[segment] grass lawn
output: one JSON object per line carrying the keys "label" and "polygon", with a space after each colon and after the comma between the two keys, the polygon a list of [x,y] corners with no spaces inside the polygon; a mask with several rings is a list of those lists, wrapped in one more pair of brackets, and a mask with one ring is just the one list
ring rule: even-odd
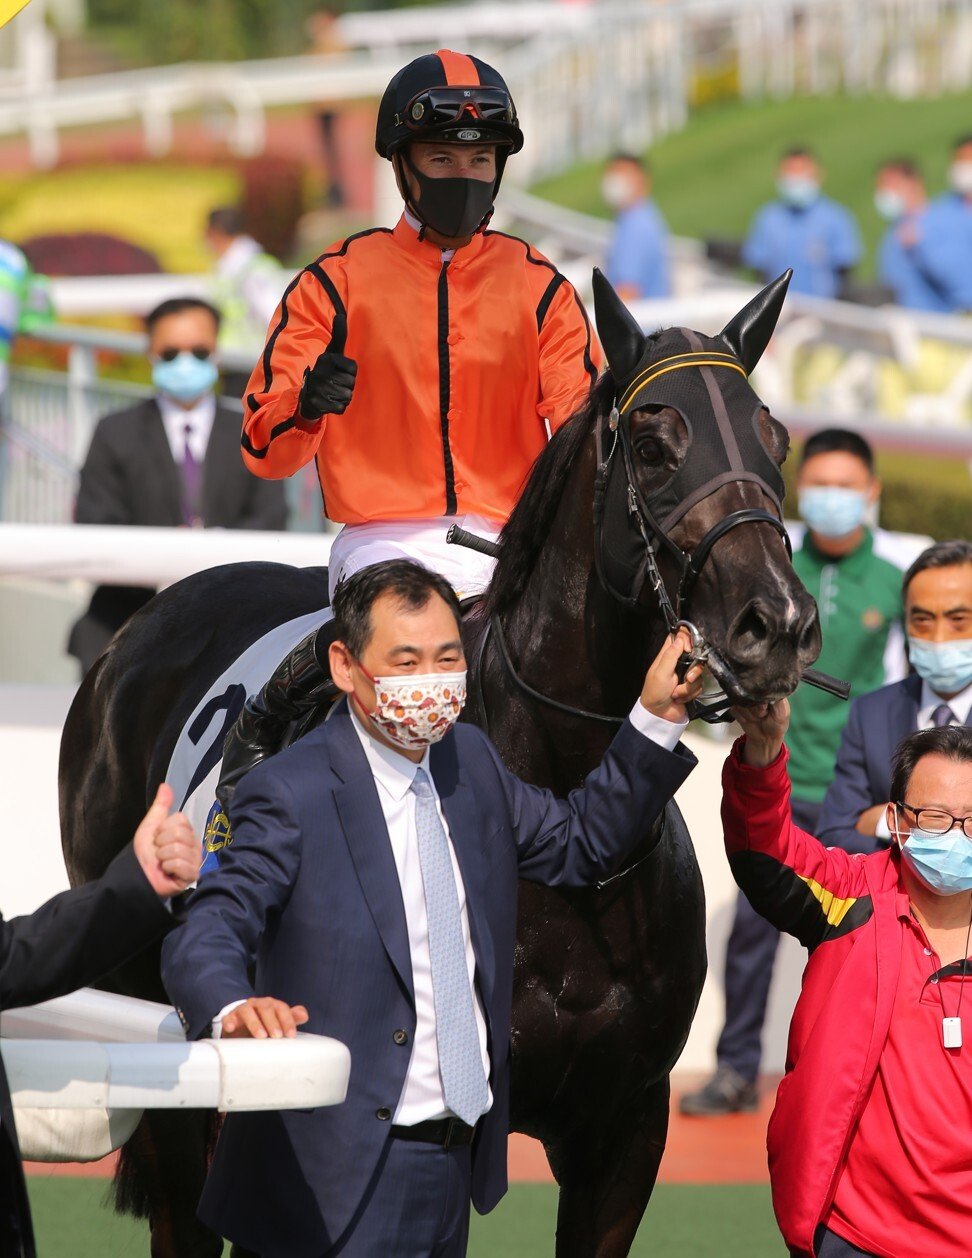
{"label": "grass lawn", "polygon": [[[768,1187],[751,1185],[678,1185],[659,1185],[632,1253],[638,1258],[762,1258],[781,1258],[783,1248],[771,1210]],[[33,1177],[29,1182],[40,1258],[125,1258],[147,1254],[146,1225],[114,1216],[102,1205],[108,1187],[105,1180]],[[557,1192],[548,1185],[514,1185],[497,1210],[484,1218],[473,1215],[469,1258],[539,1258],[553,1253]]]}
{"label": "grass lawn", "polygon": [[[942,188],[951,142],[972,129],[972,92],[926,100],[906,101],[883,97],[796,98],[783,102],[723,103],[696,110],[685,129],[655,144],[649,151],[658,202],[675,234],[693,237],[738,237],[744,233],[756,208],[774,195],[773,179],[776,160],[784,149],[797,142],[818,150],[827,171],[826,191],[855,211],[869,251],[865,272],[873,270],[873,249],[884,228],[872,205],[873,172],[877,162],[893,154],[917,157],[934,194]],[[535,186],[536,193],[588,213],[607,214],[599,194],[600,162],[580,165]]]}

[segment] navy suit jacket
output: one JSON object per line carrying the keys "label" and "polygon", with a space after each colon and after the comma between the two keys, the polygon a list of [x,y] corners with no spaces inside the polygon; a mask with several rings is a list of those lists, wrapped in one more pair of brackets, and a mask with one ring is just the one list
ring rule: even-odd
{"label": "navy suit jacket", "polygon": [[852,701],[837,757],[835,774],[822,805],[816,836],[827,846],[837,846],[853,853],[871,853],[881,846],[879,841],[855,830],[857,819],[866,809],[888,801],[894,752],[903,739],[917,730],[922,684],[916,673],[902,680],[857,697]]}
{"label": "navy suit jacket", "polygon": [[[345,704],[328,722],[248,774],[237,790],[232,809],[233,842],[220,852],[220,867],[203,878],[190,903],[186,922],[167,939],[163,953],[163,979],[192,1039],[205,1035],[215,1014],[229,1002],[261,993],[309,1008],[308,1031],[333,1036],[351,1049],[351,1078],[345,1104],[317,1110],[230,1114],[224,1124],[198,1214],[206,1224],[241,1245],[265,1255],[316,1258],[348,1228],[385,1148],[408,1068],[416,1021],[406,921],[400,885],[374,778]],[[563,888],[587,885],[616,870],[644,836],[696,762],[688,750],[665,751],[625,721],[599,767],[566,802],[511,775],[484,733],[462,724],[431,748],[430,765],[465,884],[478,991],[487,1026],[493,1106],[479,1125],[472,1151],[472,1200],[481,1213],[493,1208],[506,1190],[512,992],[518,877]]]}

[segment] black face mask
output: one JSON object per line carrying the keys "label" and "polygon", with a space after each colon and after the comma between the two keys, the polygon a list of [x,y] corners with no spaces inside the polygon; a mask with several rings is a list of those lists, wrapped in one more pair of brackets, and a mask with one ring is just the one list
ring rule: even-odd
{"label": "black face mask", "polygon": [[459,177],[433,178],[419,171],[406,156],[407,166],[419,184],[420,196],[413,204],[414,210],[425,225],[445,237],[460,238],[473,235],[492,211],[496,182]]}

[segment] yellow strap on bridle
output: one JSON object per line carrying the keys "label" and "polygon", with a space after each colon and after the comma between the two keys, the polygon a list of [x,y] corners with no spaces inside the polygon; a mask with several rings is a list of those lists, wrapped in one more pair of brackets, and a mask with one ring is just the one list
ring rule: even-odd
{"label": "yellow strap on bridle", "polygon": [[643,388],[657,378],[670,372],[692,367],[721,367],[734,370],[746,377],[745,369],[731,353],[722,354],[717,351],[697,351],[677,355],[649,364],[629,386],[618,405],[618,412],[624,413],[634,396]]}

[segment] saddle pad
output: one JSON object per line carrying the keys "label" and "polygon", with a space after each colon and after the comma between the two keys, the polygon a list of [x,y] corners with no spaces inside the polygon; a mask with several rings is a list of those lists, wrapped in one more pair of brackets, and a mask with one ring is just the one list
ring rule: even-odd
{"label": "saddle pad", "polygon": [[228,837],[215,802],[215,790],[219,777],[223,742],[248,697],[259,692],[284,657],[312,631],[332,618],[331,608],[326,607],[279,625],[255,641],[215,680],[197,705],[180,733],[164,778],[172,788],[179,809],[186,814],[196,832],[203,836],[204,870],[215,866],[215,854]]}

